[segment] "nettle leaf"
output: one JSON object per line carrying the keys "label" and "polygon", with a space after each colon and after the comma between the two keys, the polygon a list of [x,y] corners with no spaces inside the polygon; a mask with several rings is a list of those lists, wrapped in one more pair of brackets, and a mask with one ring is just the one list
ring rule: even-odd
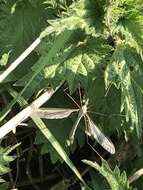
{"label": "nettle leaf", "polygon": [[80,81],[82,85],[83,86],[87,86],[88,82],[88,78],[91,71],[92,72],[94,70],[95,66],[94,62],[85,52],[85,54],[80,51],[78,52],[76,52],[73,58],[69,59],[65,64],[66,68],[66,77],[69,84],[70,91],[73,92],[77,87],[79,83]]}
{"label": "nettle leaf", "polygon": [[143,5],[142,0],[132,1],[134,0],[123,0],[121,1],[114,1],[108,5],[107,9],[107,13],[105,19],[106,24],[110,31],[112,36],[113,35],[120,34],[120,37],[126,41],[126,43],[130,44],[130,46],[134,47],[141,56],[143,58],[142,50],[143,46],[143,17],[142,13]]}
{"label": "nettle leaf", "polygon": [[140,0],[135,1],[131,0],[124,0],[118,1],[118,0],[116,1],[108,2],[105,8],[106,9],[105,20],[106,25],[108,28],[110,32],[110,35],[113,35],[121,32],[122,33],[124,31],[121,31],[121,25],[123,25],[122,21],[123,22],[127,21],[133,14],[135,14],[139,13],[139,7],[141,7],[141,3],[142,4]]}
{"label": "nettle leaf", "polygon": [[[102,31],[103,29],[104,24],[103,20],[104,16],[104,6],[101,6],[101,4],[99,1],[89,0],[79,0],[81,1],[73,2],[71,5],[67,10],[67,12],[63,14],[61,18],[47,21],[50,25],[50,27],[47,27],[40,36],[45,36],[47,32],[48,35],[50,30],[57,33],[57,34],[61,32],[66,29],[73,30],[75,30],[79,28],[85,30],[87,34],[91,34],[94,35],[96,29],[96,33],[98,31]],[[102,0],[102,5],[105,4],[106,1],[104,1]]]}
{"label": "nettle leaf", "polygon": [[[100,57],[102,60],[102,55],[100,55],[100,50],[104,55],[103,51],[108,47],[104,47],[104,43],[100,42],[100,47],[99,49],[98,39],[94,41],[93,37],[88,45],[88,39],[86,44],[85,45],[87,49],[86,48],[83,53],[82,46],[80,48],[80,44],[76,47],[73,45],[67,48],[67,47],[60,52],[51,60],[46,64],[48,65],[44,70],[44,75],[46,79],[49,79],[49,83],[51,83],[55,86],[56,86],[62,81],[67,80],[69,84],[71,92],[75,90],[77,81],[83,83],[84,86],[88,86],[89,76],[88,78],[90,72],[91,74],[97,62],[98,64]],[[90,0],[87,1],[83,0],[80,1],[72,4],[71,7],[66,15],[68,15],[68,18],[67,16],[63,18],[52,20],[49,21],[50,25],[43,33],[46,33],[47,30],[49,35],[49,29],[51,27],[54,29],[50,29],[51,32],[51,30],[55,31],[56,35],[65,30],[65,27],[74,31],[75,29],[79,28],[85,30],[80,30],[84,35],[88,33],[93,34],[91,35],[95,36],[95,30],[92,30],[92,25],[93,27],[96,23],[94,19],[98,15],[99,17],[99,12],[100,12],[100,16],[104,11],[102,6],[102,11],[97,12],[95,12],[96,6],[100,6],[100,4],[96,2]],[[34,70],[38,66],[35,66],[31,69]],[[21,84],[24,79],[21,79],[20,82]],[[98,46],[96,50],[96,45]],[[86,49],[88,52],[87,54]],[[85,48],[84,45],[83,48]],[[89,45],[89,50],[88,48]],[[94,50],[91,49],[93,48]]]}
{"label": "nettle leaf", "polygon": [[106,161],[102,159],[102,165],[100,166],[97,162],[93,162],[88,160],[83,160],[83,162],[89,165],[95,169],[102,175],[105,177],[112,190],[132,190],[133,188],[129,186],[129,182],[126,174],[124,170],[121,174],[119,167],[118,169],[117,165],[113,171],[112,170]]}
{"label": "nettle leaf", "polygon": [[85,89],[88,89],[89,87],[89,83],[90,83],[92,79],[97,77],[97,70],[99,70],[99,65],[101,65],[101,68],[106,59],[106,56],[109,54],[110,48],[106,43],[105,41],[99,38],[91,38],[87,39],[88,40],[82,43],[81,44],[80,42],[76,49],[73,51],[69,59],[65,62],[66,74],[66,80],[68,81],[70,90],[72,92],[77,88],[79,81]]}
{"label": "nettle leaf", "polygon": [[[30,71],[24,76],[15,83],[16,86],[25,86],[31,77],[31,75],[33,75],[35,71],[39,69],[39,65],[44,64],[41,62],[47,62],[48,66],[49,64],[49,68],[47,67],[43,68],[42,72],[38,75],[37,75],[33,81],[33,83],[36,85],[34,86],[45,83],[44,81],[46,81],[48,85],[48,80],[47,82],[46,79],[48,79],[50,83],[50,79],[51,81],[55,75],[58,77],[56,78],[58,82],[58,78],[59,78],[63,79],[64,75],[60,75],[60,72],[59,75],[56,75],[56,71],[58,73],[58,69],[61,64],[66,58],[70,52],[68,54],[68,49],[66,49],[64,43],[63,46],[59,52],[54,54],[56,55],[51,59],[47,61],[47,59],[46,57],[50,50],[56,40],[57,35],[52,35],[42,40],[38,47],[36,49],[37,54],[40,56],[38,61],[32,66]],[[65,50],[63,49],[65,48]]]}
{"label": "nettle leaf", "polygon": [[[12,156],[8,154],[10,153],[18,146],[20,145],[18,144],[15,145],[10,147],[4,148],[0,147],[0,176],[1,176],[9,172],[10,171],[9,164],[11,162],[16,158],[16,156]],[[0,177],[0,183],[5,183],[1,185],[0,186],[1,187],[3,187],[3,189],[6,185],[4,180]]]}
{"label": "nettle leaf", "polygon": [[[61,52],[60,51],[65,45],[65,44],[68,40],[72,34],[73,31],[69,31],[67,30],[65,31],[58,36],[54,42],[52,48],[47,52],[49,53],[42,55],[44,56],[41,56],[37,62],[35,67],[33,71],[33,75],[31,76],[30,80],[28,80],[25,86],[21,92],[22,93],[27,91],[25,90],[28,90],[32,85],[33,87],[33,81],[35,84],[35,79],[37,80],[38,75],[40,75],[43,70],[49,62],[51,62],[52,59],[54,59],[55,55],[59,53],[57,52]],[[60,81],[56,87],[59,85],[61,85],[63,81]],[[41,82],[37,83],[40,84],[40,83]],[[46,88],[48,85],[47,83],[47,85]]]}
{"label": "nettle leaf", "polygon": [[137,73],[139,74],[139,66],[137,70],[136,68],[138,64],[138,59],[136,60],[133,56],[132,52],[129,46],[124,45],[126,44],[120,44],[116,49],[112,57],[111,61],[108,65],[105,72],[105,80],[106,88],[107,88],[111,85],[109,84],[114,84],[116,87],[121,89],[121,112],[124,110],[126,114],[126,119],[127,123],[130,119],[133,129],[135,126],[138,137],[140,137],[142,125],[141,124],[142,116],[141,112],[142,108],[141,107],[142,98],[141,91],[139,97],[137,94],[137,89],[134,85],[132,79],[131,70],[132,64],[135,68]]}
{"label": "nettle leaf", "polygon": [[[86,88],[84,89],[88,89],[88,85],[90,85],[92,79],[98,77],[99,77],[98,71],[101,70],[106,61],[108,56],[111,49],[107,44],[107,42],[101,38],[97,38],[89,37],[85,40],[84,41],[84,36],[78,39],[82,41],[78,41],[77,36],[83,31],[79,30],[79,31],[75,30],[77,31],[73,31],[73,33],[67,44],[64,46],[62,48],[53,58],[48,61],[46,66],[43,71],[34,82],[35,82],[36,85],[36,81],[41,81],[40,78],[43,80],[44,77],[48,82],[54,86],[57,86],[62,81],[66,80],[69,84],[70,92],[73,93],[77,87],[79,82]],[[16,85],[22,85],[26,84],[29,79],[30,75],[31,74],[27,74],[27,76],[25,76],[16,83]],[[32,67],[33,72],[39,68],[40,60]],[[43,57],[47,54],[45,49],[44,47],[44,52],[42,56]]]}
{"label": "nettle leaf", "polygon": [[75,47],[75,45],[64,50],[64,53],[61,52],[51,63],[47,64],[48,66],[44,69],[45,77],[50,79],[53,78],[53,81],[58,79],[62,79],[67,80],[68,84],[69,84],[70,92],[73,93],[77,87],[79,82],[86,88],[84,89],[88,88],[88,86],[92,79],[96,77],[95,74],[98,73],[99,67],[100,64],[100,70],[104,63],[106,59],[106,58],[109,54],[110,48],[106,43],[105,41],[101,39],[90,38],[86,40],[88,41],[83,42],[79,42]]}
{"label": "nettle leaf", "polygon": [[2,12],[1,14],[1,18],[0,25],[1,23],[0,32],[0,40],[1,48],[3,48],[3,51],[7,52],[8,51],[12,51],[11,54],[12,60],[13,60],[23,52],[28,45],[40,34],[41,30],[45,25],[46,27],[46,13],[44,9],[44,7],[42,3],[44,1],[40,0],[37,6],[33,7],[29,1],[19,1],[15,0],[9,1],[6,0],[3,6]]}
{"label": "nettle leaf", "polygon": [[134,14],[129,17],[129,18],[124,21],[123,20],[123,24],[125,31],[126,40],[132,47],[136,48],[137,52],[139,53],[143,60],[143,15],[136,14],[136,15]]}
{"label": "nettle leaf", "polygon": [[103,181],[103,177],[100,175],[96,173],[94,172],[96,171],[91,171],[89,172],[91,180],[88,181],[88,185],[93,188],[97,190],[99,190],[108,189],[108,185],[104,179]]}
{"label": "nettle leaf", "polygon": [[[26,0],[20,1],[14,0],[10,1],[6,0],[7,1],[3,1],[3,2],[0,13],[0,45],[1,43],[0,51],[0,55],[10,52],[9,56],[8,63],[10,63],[16,59],[34,40],[38,37],[42,29],[47,26],[47,22],[46,22],[48,15],[48,13],[44,8],[43,0],[41,0],[33,6],[29,1],[24,1]],[[38,58],[37,53],[33,52],[24,60],[24,64],[22,64],[18,67],[16,68],[15,72],[9,75],[5,82],[14,81],[20,78],[29,71],[29,69],[37,59]]]}
{"label": "nettle leaf", "polygon": [[[38,78],[35,80],[35,84],[36,84],[36,82],[40,84],[41,83],[37,81],[39,80],[40,81],[44,79],[43,78],[48,80],[50,84],[51,83],[55,85],[53,86],[57,86],[59,83],[60,82],[65,79],[65,69],[63,66],[64,61],[69,57],[70,57],[71,52],[73,51],[76,46],[77,42],[83,38],[81,34],[80,35],[81,30],[79,31],[75,30],[77,31],[73,31],[72,37],[69,40],[68,44],[63,44],[63,47],[57,52],[53,58],[47,61],[46,59],[44,60],[46,61],[48,66],[46,66],[40,74],[41,75],[36,77]],[[34,71],[38,70],[40,63],[41,65],[41,60],[43,61],[46,56],[53,45],[54,42],[56,38],[56,35],[51,35],[53,36],[49,36],[43,40],[39,46],[36,50],[39,55],[41,55],[41,56],[37,62],[32,67],[32,71],[15,83],[15,85],[20,86],[24,86],[29,80],[30,77],[33,72]],[[41,77],[41,80],[40,79]]]}
{"label": "nettle leaf", "polygon": [[[32,83],[23,94],[26,100],[28,100],[34,93],[35,92],[42,89],[43,88],[44,88],[48,87],[49,81],[46,80],[42,74],[40,74],[36,76]],[[25,86],[29,80],[30,80],[32,75],[34,75],[34,71],[29,71],[31,72],[27,72],[29,73],[25,75],[14,84],[14,86]]]}

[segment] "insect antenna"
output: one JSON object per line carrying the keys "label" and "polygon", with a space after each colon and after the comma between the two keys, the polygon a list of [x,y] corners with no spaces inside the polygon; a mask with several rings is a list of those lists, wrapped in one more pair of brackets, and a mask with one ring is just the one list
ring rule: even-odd
{"label": "insect antenna", "polygon": [[68,97],[72,100],[72,103],[73,101],[75,105],[76,104],[78,108],[80,108],[79,104],[71,97],[73,96],[71,96],[66,92],[65,92]]}

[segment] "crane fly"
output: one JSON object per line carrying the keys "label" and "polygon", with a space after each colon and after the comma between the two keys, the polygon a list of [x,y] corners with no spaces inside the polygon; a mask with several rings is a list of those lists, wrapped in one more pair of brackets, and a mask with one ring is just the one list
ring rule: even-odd
{"label": "crane fly", "polygon": [[76,130],[80,121],[83,117],[85,118],[88,124],[88,135],[93,136],[96,141],[106,150],[112,154],[116,153],[115,152],[115,148],[113,144],[101,131],[92,120],[88,114],[87,111],[88,100],[86,101],[84,105],[77,109],[54,108],[38,108],[42,105],[48,100],[50,99],[50,98],[54,93],[54,91],[52,90],[47,90],[47,91],[42,94],[42,95],[32,102],[32,103],[17,114],[15,116],[2,126],[0,128],[0,139],[2,138],[16,127],[30,116],[35,112],[39,115],[40,118],[53,119],[59,119],[66,118],[72,114],[74,112],[78,112],[78,117],[73,126],[69,136],[69,141],[71,144],[73,143]]}
{"label": "crane fly", "polygon": [[39,117],[47,119],[59,119],[66,118],[72,114],[74,112],[78,112],[78,116],[77,119],[74,124],[71,131],[69,137],[69,141],[71,145],[73,143],[76,130],[80,121],[83,117],[85,118],[88,124],[88,133],[86,133],[90,136],[93,136],[94,139],[107,151],[112,154],[116,153],[115,152],[115,148],[114,145],[104,134],[96,125],[90,117],[87,112],[88,99],[83,106],[81,108],[77,109],[73,109],[55,108],[47,108],[49,109],[43,108],[35,110],[39,116]]}

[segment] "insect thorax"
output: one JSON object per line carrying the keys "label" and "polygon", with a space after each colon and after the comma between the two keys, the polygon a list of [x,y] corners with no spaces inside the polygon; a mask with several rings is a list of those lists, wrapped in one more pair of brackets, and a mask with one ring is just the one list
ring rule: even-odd
{"label": "insect thorax", "polygon": [[82,107],[82,111],[84,115],[87,113],[87,105],[83,105]]}

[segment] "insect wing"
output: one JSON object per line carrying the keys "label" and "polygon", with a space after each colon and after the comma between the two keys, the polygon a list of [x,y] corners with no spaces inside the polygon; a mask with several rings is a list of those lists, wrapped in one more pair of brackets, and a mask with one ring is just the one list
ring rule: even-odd
{"label": "insect wing", "polygon": [[110,153],[113,154],[115,153],[115,148],[113,144],[108,138],[108,137],[105,136],[101,131],[95,124],[92,120],[87,114],[86,117],[87,117],[89,126],[88,126],[89,128],[89,132],[96,140],[102,147]]}
{"label": "insect wing", "polygon": [[70,114],[79,110],[80,109],[72,109],[56,108],[40,108],[42,109],[37,109],[36,111],[40,118],[51,119],[58,119],[67,118]]}

